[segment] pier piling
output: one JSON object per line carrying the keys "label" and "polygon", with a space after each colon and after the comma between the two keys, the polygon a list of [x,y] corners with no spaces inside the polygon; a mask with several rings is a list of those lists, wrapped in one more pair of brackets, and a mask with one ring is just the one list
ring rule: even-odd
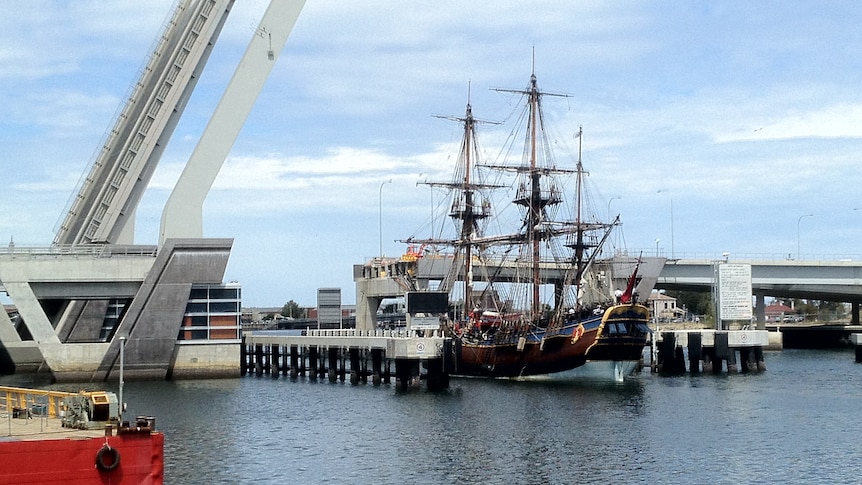
{"label": "pier piling", "polygon": [[253,368],[256,376],[271,373],[275,379],[280,374],[289,376],[294,380],[307,374],[308,379],[313,381],[327,379],[330,383],[345,382],[348,374],[351,385],[368,384],[369,378],[374,386],[391,383],[393,362],[395,366],[396,384],[403,389],[417,386],[422,380],[426,381],[429,391],[448,388],[450,369],[455,368],[450,359],[444,359],[443,348],[452,351],[452,345],[446,346],[444,338],[437,332],[326,330],[308,330],[305,335],[284,335],[262,332],[249,332],[243,336],[240,353],[242,374],[249,374]]}
{"label": "pier piling", "polygon": [[702,329],[698,330],[668,331],[657,333],[661,338],[657,343],[657,362],[651,366],[662,375],[678,375],[686,372],[686,359],[688,363],[688,372],[694,374],[703,373],[721,374],[726,369],[727,373],[762,371],[766,369],[764,360],[763,347],[768,345],[768,333],[762,330],[745,330],[719,331]]}
{"label": "pier piling", "polygon": [[262,345],[256,345],[254,354],[255,356],[255,360],[254,364],[255,366],[255,372],[257,376],[263,376],[263,354],[264,354]]}
{"label": "pier piling", "polygon": [[372,380],[373,385],[378,386],[381,384],[382,374],[382,351],[379,349],[372,349],[372,371],[373,375]]}
{"label": "pier piling", "polygon": [[855,363],[862,363],[862,334],[858,333],[854,333],[850,335],[850,342],[854,345],[855,349]]}
{"label": "pier piling", "polygon": [[317,380],[321,376],[320,369],[325,367],[321,354],[321,349],[315,346],[309,348],[309,355],[308,366],[309,378],[313,380]]}
{"label": "pier piling", "polygon": [[289,367],[290,369],[290,375],[289,373],[291,379],[296,379],[299,374],[299,350],[298,346],[290,346],[290,363]]}
{"label": "pier piling", "polygon": [[702,336],[698,333],[691,333],[688,337],[689,372],[693,374],[699,374],[701,370],[700,367],[700,363],[703,359],[702,344]]}
{"label": "pier piling", "polygon": [[766,369],[765,361],[762,347],[754,347],[754,355],[756,366],[757,371],[765,371]]}

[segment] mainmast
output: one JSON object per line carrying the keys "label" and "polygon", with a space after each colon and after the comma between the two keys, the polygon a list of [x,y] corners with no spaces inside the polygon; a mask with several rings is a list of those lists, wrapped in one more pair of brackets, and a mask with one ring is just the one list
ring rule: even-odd
{"label": "mainmast", "polygon": [[[526,211],[524,222],[524,240],[528,245],[530,253],[530,296],[532,312],[531,319],[535,321],[540,318],[542,312],[541,303],[541,245],[543,238],[549,237],[552,232],[545,219],[545,207],[561,203],[560,193],[552,188],[543,194],[541,181],[542,177],[554,173],[566,173],[553,167],[542,166],[539,159],[539,139],[544,136],[542,130],[541,97],[550,93],[541,92],[538,88],[536,74],[532,72],[529,85],[526,90],[497,89],[498,91],[522,94],[527,98],[527,118],[528,126],[527,155],[529,159],[524,167],[488,166],[492,168],[518,171],[527,177],[527,186],[520,189],[514,203],[523,206]],[[557,94],[550,94],[555,96],[566,96]]]}
{"label": "mainmast", "polygon": [[540,315],[541,310],[540,305],[540,239],[537,229],[541,223],[541,213],[543,205],[541,198],[540,174],[537,168],[537,148],[536,143],[537,121],[539,106],[539,94],[535,73],[531,74],[529,97],[530,121],[530,165],[531,193],[528,214],[528,233],[531,240],[532,256],[532,300],[533,320],[537,319]]}

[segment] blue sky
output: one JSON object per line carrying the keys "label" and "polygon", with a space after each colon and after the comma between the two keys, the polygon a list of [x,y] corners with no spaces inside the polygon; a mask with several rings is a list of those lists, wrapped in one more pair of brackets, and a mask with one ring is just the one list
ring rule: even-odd
{"label": "blue sky", "polygon": [[[796,255],[798,246],[803,258],[862,258],[862,200],[858,197],[862,148],[862,9],[857,2],[729,1],[602,2],[510,1],[441,2],[309,0],[270,78],[207,199],[204,212],[204,236],[236,239],[225,278],[243,283],[245,306],[280,306],[290,299],[313,306],[317,287],[341,287],[346,304],[355,300],[351,269],[379,253],[379,212],[382,208],[384,254],[400,255],[406,246],[394,240],[414,235],[428,218],[434,196],[418,180],[448,180],[459,136],[458,126],[433,115],[462,115],[470,82],[475,116],[498,121],[510,111],[512,98],[489,88],[522,89],[529,80],[533,47],[539,87],[571,97],[545,100],[546,115],[558,133],[575,133],[584,126],[584,162],[601,201],[621,216],[627,248],[685,256]],[[0,241],[26,246],[50,244],[57,222],[137,77],[174,2],[1,1],[0,33]],[[155,244],[163,206],[267,5],[266,0],[238,1],[138,211],[136,243]],[[505,134],[488,125],[481,134],[486,153],[494,155]]]}

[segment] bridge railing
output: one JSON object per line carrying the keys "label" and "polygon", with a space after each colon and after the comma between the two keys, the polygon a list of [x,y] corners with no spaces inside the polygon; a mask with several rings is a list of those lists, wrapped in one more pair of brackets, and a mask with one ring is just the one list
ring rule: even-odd
{"label": "bridge railing", "polygon": [[661,257],[669,259],[720,261],[728,260],[733,261],[743,260],[800,261],[862,261],[862,254],[832,253],[804,253],[799,255],[785,252],[765,252],[761,253],[749,252],[728,252],[676,251],[672,254],[664,248],[659,248],[658,252],[654,246],[653,248],[629,249],[622,251],[617,251],[616,256],[626,256]]}
{"label": "bridge railing", "polygon": [[0,255],[5,254],[35,257],[36,256],[67,255],[73,255],[99,257],[126,256],[146,256],[155,257],[157,254],[157,246],[153,245],[105,245],[93,244],[71,245],[31,246],[18,246],[11,243],[7,246],[0,246]]}

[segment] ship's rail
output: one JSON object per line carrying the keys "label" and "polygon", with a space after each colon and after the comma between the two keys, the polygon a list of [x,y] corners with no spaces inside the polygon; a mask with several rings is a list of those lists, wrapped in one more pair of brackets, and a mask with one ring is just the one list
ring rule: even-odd
{"label": "ship's rail", "polygon": [[70,392],[39,390],[34,389],[0,386],[0,413],[5,414],[25,413],[57,417],[65,399],[76,394]]}

